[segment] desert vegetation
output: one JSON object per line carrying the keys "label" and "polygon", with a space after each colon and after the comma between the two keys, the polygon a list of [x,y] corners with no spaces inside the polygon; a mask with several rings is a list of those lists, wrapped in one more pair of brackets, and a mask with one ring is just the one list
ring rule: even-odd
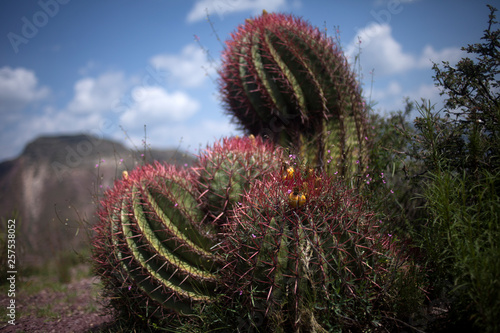
{"label": "desert vegetation", "polygon": [[[192,168],[178,168],[157,164],[147,165],[127,173],[103,199],[93,244],[96,270],[118,316],[135,327],[172,331],[291,332],[388,331],[444,331],[459,327],[491,332],[498,331],[499,287],[499,135],[498,69],[500,56],[494,8],[490,7],[491,13],[481,42],[464,48],[470,56],[455,64],[434,64],[435,81],[446,98],[445,110],[435,110],[430,101],[408,102],[406,109],[381,118],[363,103],[362,92],[349,65],[331,38],[302,20],[289,15],[268,13],[246,20],[227,40],[220,72],[220,90],[227,111],[248,135],[242,138],[227,138],[208,146]],[[414,109],[420,114],[412,123],[408,118]]]}
{"label": "desert vegetation", "polygon": [[207,146],[190,167],[153,162],[125,171],[100,198],[97,223],[90,228],[92,271],[100,278],[99,297],[114,320],[98,330],[105,332],[131,331],[144,332],[442,332],[461,330],[476,332],[498,332],[500,307],[500,111],[499,88],[500,44],[496,9],[491,7],[482,41],[462,48],[469,54],[456,64],[434,64],[434,80],[445,98],[445,108],[437,111],[431,101],[407,101],[406,108],[382,117],[366,104],[355,73],[332,38],[295,16],[264,12],[240,25],[227,42],[222,57],[219,86],[227,112],[245,133],[243,137],[224,138]]}

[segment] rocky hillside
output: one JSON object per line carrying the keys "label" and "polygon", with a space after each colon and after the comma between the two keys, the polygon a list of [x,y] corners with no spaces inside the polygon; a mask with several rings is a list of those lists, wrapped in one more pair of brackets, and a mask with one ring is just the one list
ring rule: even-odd
{"label": "rocky hillside", "polygon": [[[18,260],[23,266],[43,263],[44,260],[65,251],[77,250],[87,243],[87,231],[94,221],[96,208],[100,197],[107,187],[111,187],[115,179],[120,178],[123,170],[131,170],[142,163],[157,160],[182,165],[192,163],[193,159],[178,151],[159,151],[155,150],[135,151],[126,148],[119,143],[84,135],[71,136],[41,137],[27,145],[21,155],[16,159],[0,163],[0,218],[11,219],[17,216],[17,252]],[[2,223],[0,231],[5,232],[5,223]]]}

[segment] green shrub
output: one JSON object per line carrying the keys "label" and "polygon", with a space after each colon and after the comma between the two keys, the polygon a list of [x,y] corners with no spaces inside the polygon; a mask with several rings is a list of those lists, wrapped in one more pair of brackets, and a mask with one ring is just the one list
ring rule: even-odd
{"label": "green shrub", "polygon": [[476,330],[495,332],[500,329],[497,319],[500,313],[500,203],[500,103],[499,78],[500,53],[499,30],[493,31],[496,9],[489,6],[491,12],[487,28],[480,44],[470,45],[462,50],[475,55],[475,59],[463,58],[454,67],[443,61],[443,70],[435,63],[435,81],[447,97],[444,112],[435,112],[432,105],[424,103],[418,106],[420,116],[415,120],[416,136],[408,155],[424,165],[423,189],[427,219],[414,222],[412,233],[426,257],[425,261],[432,287],[430,297],[435,299],[443,296],[448,299],[449,309],[447,321],[449,328],[458,325]]}

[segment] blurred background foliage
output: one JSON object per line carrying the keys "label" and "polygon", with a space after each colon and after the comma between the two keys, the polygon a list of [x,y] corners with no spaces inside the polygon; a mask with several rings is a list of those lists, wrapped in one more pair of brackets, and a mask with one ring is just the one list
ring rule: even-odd
{"label": "blurred background foliage", "polygon": [[[500,311],[500,164],[500,130],[499,71],[500,61],[499,34],[494,8],[489,5],[490,11],[487,27],[480,43],[461,48],[470,55],[453,65],[445,62],[433,66],[435,83],[446,98],[444,110],[436,110],[430,101],[407,102],[405,110],[393,112],[387,118],[371,113],[372,142],[370,172],[378,176],[378,182],[365,189],[365,194],[373,206],[379,211],[387,229],[408,244],[408,249],[422,268],[427,280],[427,304],[445,310],[442,316],[430,316],[436,314],[422,313],[417,321],[433,331],[452,330],[459,327],[475,331],[497,332],[500,328],[497,318]],[[408,120],[414,110],[419,114],[413,121]]]}

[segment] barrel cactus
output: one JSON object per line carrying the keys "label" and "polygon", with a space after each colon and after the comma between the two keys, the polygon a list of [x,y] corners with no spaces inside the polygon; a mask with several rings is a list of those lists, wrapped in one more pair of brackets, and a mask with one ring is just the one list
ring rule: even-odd
{"label": "barrel cactus", "polygon": [[272,144],[254,136],[227,138],[215,143],[202,152],[196,165],[188,169],[180,169],[173,166],[156,163],[144,166],[129,173],[124,171],[123,179],[116,182],[114,188],[106,193],[99,212],[99,223],[95,226],[94,253],[97,274],[102,278],[116,308],[123,312],[133,312],[134,317],[165,319],[173,315],[179,318],[196,312],[196,308],[212,301],[218,296],[216,292],[219,269],[226,264],[221,255],[214,252],[215,245],[220,241],[220,231],[230,224],[228,218],[246,190],[250,189],[253,182],[280,168],[282,164],[282,150],[274,148]]}
{"label": "barrel cactus", "polygon": [[[376,330],[380,328],[382,313],[387,314],[393,310],[395,305],[405,301],[397,297],[399,290],[395,278],[411,266],[391,245],[390,237],[379,232],[374,214],[368,212],[360,198],[326,174],[305,173],[295,170],[293,178],[284,178],[279,174],[272,174],[264,180],[256,182],[250,191],[245,194],[243,202],[234,212],[232,230],[228,231],[221,246],[221,252],[226,253],[228,263],[221,272],[222,289],[228,297],[227,308],[236,308],[242,320],[234,321],[233,331],[245,329],[260,332],[317,332],[361,330]],[[386,322],[383,327],[388,328],[391,323]]]}
{"label": "barrel cactus", "polygon": [[280,169],[282,162],[282,150],[275,148],[273,144],[266,142],[260,137],[241,137],[225,138],[209,147],[200,154],[198,161],[193,169],[197,176],[197,188],[199,192],[200,207],[208,214],[211,222],[220,225],[227,223],[227,218],[235,205],[241,200],[241,195],[250,188],[251,184],[257,179],[264,177],[269,173]]}
{"label": "barrel cactus", "polygon": [[380,318],[392,316],[393,304],[401,304],[398,286],[393,282],[408,271],[408,264],[388,235],[380,232],[373,216],[353,190],[348,190],[332,175],[352,176],[366,165],[367,147],[364,106],[355,78],[342,54],[333,41],[301,19],[282,14],[264,14],[246,21],[226,44],[220,73],[221,93],[228,110],[249,136],[225,139],[202,151],[195,166],[186,169],[155,163],[124,174],[105,195],[99,211],[99,221],[94,229],[94,258],[97,274],[101,277],[113,307],[131,318],[153,319],[156,324],[172,323],[174,331],[204,332],[208,329],[233,331],[288,332],[319,332],[345,330],[377,330]]}
{"label": "barrel cactus", "polygon": [[218,270],[222,261],[220,257],[211,250],[215,243],[214,233],[209,224],[201,224],[204,214],[198,209],[192,180],[195,174],[172,166],[155,163],[124,174],[123,179],[116,182],[113,189],[107,192],[99,213],[100,220],[95,227],[94,248],[94,257],[97,273],[103,281],[114,307],[137,318],[166,318],[172,315],[190,315],[197,304],[209,302],[213,300]]}
{"label": "barrel cactus", "polygon": [[366,164],[367,134],[364,105],[358,85],[346,59],[331,37],[329,37],[303,20],[289,15],[263,12],[260,16],[248,20],[232,34],[223,52],[219,83],[222,98],[228,112],[245,132],[257,135],[268,136],[281,145],[291,148],[311,165],[321,169],[334,170],[341,175],[352,175]]}
{"label": "barrel cactus", "polygon": [[201,161],[193,168],[183,169],[157,163],[144,166],[124,175],[106,194],[99,212],[100,222],[95,226],[94,255],[97,273],[103,281],[113,307],[130,318],[148,320],[177,331],[201,332],[207,329],[252,330],[271,332],[305,331],[310,332],[349,328],[375,328],[374,312],[387,311],[387,303],[398,304],[398,289],[387,280],[395,281],[405,263],[393,248],[388,236],[378,232],[373,214],[369,213],[353,190],[347,190],[330,175],[303,168],[292,154],[286,161],[280,148],[274,149],[256,137],[227,139],[215,144],[200,156]]}

